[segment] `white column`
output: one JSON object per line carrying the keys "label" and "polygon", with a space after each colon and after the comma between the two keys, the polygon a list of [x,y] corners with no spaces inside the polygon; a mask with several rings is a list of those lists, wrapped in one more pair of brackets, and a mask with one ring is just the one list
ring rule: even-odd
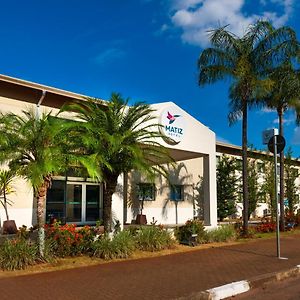
{"label": "white column", "polygon": [[210,226],[215,227],[217,226],[217,213],[216,178],[216,156],[211,154],[204,156],[204,171],[203,175],[204,193],[204,222],[206,226]]}

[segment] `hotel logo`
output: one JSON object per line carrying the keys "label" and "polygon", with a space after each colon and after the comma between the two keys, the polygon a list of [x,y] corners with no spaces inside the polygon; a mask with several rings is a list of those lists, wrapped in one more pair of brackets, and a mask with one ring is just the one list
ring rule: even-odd
{"label": "hotel logo", "polygon": [[162,133],[168,138],[164,140],[169,144],[174,145],[175,145],[181,142],[184,136],[185,128],[185,121],[181,111],[180,113],[176,107],[168,107],[162,111],[160,118],[162,126]]}

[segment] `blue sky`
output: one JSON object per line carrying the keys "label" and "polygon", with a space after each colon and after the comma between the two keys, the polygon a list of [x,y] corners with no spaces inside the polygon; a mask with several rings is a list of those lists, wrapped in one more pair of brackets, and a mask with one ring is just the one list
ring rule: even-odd
{"label": "blue sky", "polygon": [[[230,30],[237,34],[243,34],[248,25],[258,18],[266,18],[272,21],[275,26],[289,25],[295,29],[299,38],[300,26],[296,21],[300,6],[297,0],[115,0],[91,0],[87,1],[71,0],[60,1],[56,0],[35,1],[31,0],[23,1],[11,0],[2,2],[0,14],[0,73],[104,99],[108,99],[112,91],[120,92],[125,97],[130,97],[132,101],[141,100],[149,103],[169,101],[174,102],[214,131],[220,141],[241,145],[241,121],[229,128],[227,119],[228,109],[228,92],[229,82],[222,82],[202,88],[197,85],[197,59],[202,50],[209,45],[206,30],[230,23]],[[260,149],[265,148],[261,143],[261,131],[276,126],[276,113],[264,110],[251,111],[249,117],[249,143]],[[295,118],[293,112],[288,112],[285,117],[285,128],[287,145],[292,146],[295,156],[300,156],[300,129],[295,127]]]}

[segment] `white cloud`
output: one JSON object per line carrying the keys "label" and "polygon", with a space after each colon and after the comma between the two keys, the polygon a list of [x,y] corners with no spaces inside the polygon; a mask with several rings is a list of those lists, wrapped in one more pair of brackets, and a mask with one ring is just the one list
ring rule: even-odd
{"label": "white cloud", "polygon": [[220,136],[217,136],[216,139],[219,143],[220,142],[228,144],[232,144],[230,141]]}
{"label": "white cloud", "polygon": [[[234,33],[240,36],[243,34],[249,25],[259,19],[269,19],[276,27],[285,24],[292,13],[293,9],[293,0],[260,0],[260,4],[266,8],[265,12],[258,14],[247,14],[243,9],[246,0],[173,0],[171,20],[174,26],[182,30],[182,33],[181,37],[183,42],[204,47],[208,45],[208,31],[211,29],[230,24],[229,29]],[[280,14],[276,10],[269,11],[265,6],[268,4],[276,4],[276,6],[282,8],[282,13]]]}
{"label": "white cloud", "polygon": [[[294,115],[292,116],[290,116],[286,118],[283,118],[283,124],[289,125],[296,122],[294,121],[296,120]],[[279,124],[279,122],[278,118],[277,118],[273,120],[273,124]]]}
{"label": "white cloud", "polygon": [[104,64],[112,62],[117,59],[119,59],[125,56],[126,53],[122,50],[117,48],[109,48],[98,54],[94,59],[97,64]]}
{"label": "white cloud", "polygon": [[262,109],[258,111],[259,114],[272,113],[277,113],[276,109],[272,109],[267,107],[263,107]]}

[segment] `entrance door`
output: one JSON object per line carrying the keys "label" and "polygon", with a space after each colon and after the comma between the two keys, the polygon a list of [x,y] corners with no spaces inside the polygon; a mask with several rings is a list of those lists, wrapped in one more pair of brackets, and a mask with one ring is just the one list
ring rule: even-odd
{"label": "entrance door", "polygon": [[74,184],[67,184],[66,199],[66,222],[76,223],[78,222],[82,222],[82,209],[83,195],[82,191],[83,185],[78,183]]}
{"label": "entrance door", "polygon": [[67,183],[66,198],[66,222],[73,223],[93,223],[100,219],[100,184],[84,183],[75,183]]}
{"label": "entrance door", "polygon": [[78,182],[66,182],[62,180],[53,180],[51,187],[48,189],[46,201],[46,221],[50,222],[52,218],[63,222],[74,223],[93,223],[102,218],[101,203],[101,185],[96,183]]}

